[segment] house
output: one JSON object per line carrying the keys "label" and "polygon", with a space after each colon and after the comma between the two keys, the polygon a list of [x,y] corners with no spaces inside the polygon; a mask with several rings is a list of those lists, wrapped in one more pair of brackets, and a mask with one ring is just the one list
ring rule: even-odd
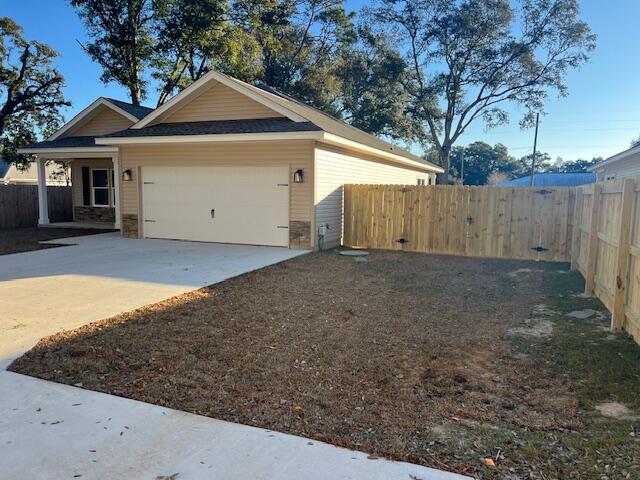
{"label": "house", "polygon": [[[37,174],[37,167],[35,163],[31,163],[26,170],[18,169],[15,165],[0,159],[0,185],[12,185],[19,184],[36,185],[38,181]],[[46,167],[46,179],[47,185],[65,186],[69,177],[69,172],[65,172],[64,167],[60,165],[50,162]]]}
{"label": "house", "polygon": [[[573,187],[596,182],[596,175],[592,173],[537,173],[534,177],[534,186],[557,187]],[[531,185],[531,176],[529,175],[520,178],[498,183],[497,186],[518,187],[527,187]]]}
{"label": "house", "polygon": [[[408,184],[435,183],[435,176],[443,169],[409,152],[364,132],[268,87],[253,86],[217,72],[211,72],[155,110],[105,98],[98,99],[45,141],[24,147],[20,152],[36,155],[40,164],[47,158],[72,159],[73,208],[75,222],[110,222],[129,238],[154,238],[280,246],[294,248],[317,248],[319,241],[327,246],[339,245],[342,236],[343,185],[349,183]],[[41,224],[48,222],[44,189],[40,189]]]}
{"label": "house", "polygon": [[598,181],[612,180],[617,178],[631,176],[640,176],[640,144],[610,157],[588,169],[597,175]]}

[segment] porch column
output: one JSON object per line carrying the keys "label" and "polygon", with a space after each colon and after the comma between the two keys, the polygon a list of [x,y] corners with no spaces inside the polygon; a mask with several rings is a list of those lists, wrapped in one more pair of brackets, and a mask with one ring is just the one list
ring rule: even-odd
{"label": "porch column", "polygon": [[120,187],[121,175],[119,169],[119,163],[118,156],[114,155],[112,158],[113,163],[114,179],[114,192],[115,220],[114,229],[121,229],[120,198]]}
{"label": "porch column", "polygon": [[48,203],[46,179],[46,161],[44,158],[36,157],[37,164],[38,188],[39,225],[46,225],[50,223],[48,209]]}

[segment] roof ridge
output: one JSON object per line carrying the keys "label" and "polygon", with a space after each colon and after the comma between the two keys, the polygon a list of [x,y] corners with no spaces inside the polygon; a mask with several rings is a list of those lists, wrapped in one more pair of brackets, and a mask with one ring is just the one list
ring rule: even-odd
{"label": "roof ridge", "polygon": [[123,104],[138,108],[143,108],[151,111],[155,110],[155,108],[146,106],[144,105],[136,105],[130,102],[125,101],[121,100],[115,98],[102,96],[101,98],[102,98],[109,101]]}
{"label": "roof ridge", "polygon": [[[398,154],[407,156],[412,159],[428,165],[437,166],[437,165],[403,148],[385,140],[375,135],[365,131],[333,116],[317,108],[278,90],[262,82],[260,82],[270,90],[264,89],[257,85],[253,85],[238,79],[222,74],[230,79],[241,83],[264,95],[273,96],[285,101],[293,103],[300,108],[305,109],[310,109],[315,113],[321,115],[330,121],[347,128],[357,134],[364,135],[373,141],[381,143],[387,148],[390,153]],[[303,113],[295,111],[297,114],[306,118],[310,121],[315,121]],[[378,145],[377,148],[381,149],[382,145]]]}
{"label": "roof ridge", "polygon": [[[354,126],[345,121],[334,116],[312,105],[306,103],[273,87],[272,87],[265,83],[259,82],[269,89],[274,91],[278,95],[286,99],[297,103],[304,107],[313,109],[317,112],[329,118],[330,120],[338,122],[344,126],[365,134],[377,140],[382,141],[393,147],[397,145],[382,139],[378,136]],[[401,147],[396,147],[405,151],[407,151]]]}

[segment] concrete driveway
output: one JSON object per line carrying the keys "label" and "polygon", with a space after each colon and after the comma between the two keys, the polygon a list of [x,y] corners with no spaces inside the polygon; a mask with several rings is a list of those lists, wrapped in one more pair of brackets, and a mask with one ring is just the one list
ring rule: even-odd
{"label": "concrete driveway", "polygon": [[217,420],[118,397],[20,375],[4,370],[10,361],[37,342],[41,337],[151,303],[300,255],[305,252],[276,248],[125,239],[115,234],[68,238],[64,243],[77,245],[0,257],[0,400],[0,480],[44,479],[96,479],[115,478],[138,479],[270,479],[290,480],[305,479],[453,480],[468,478],[415,465],[372,458],[367,455],[299,437]]}
{"label": "concrete driveway", "polygon": [[0,256],[0,368],[6,368],[10,361],[29,349],[40,339],[64,329],[73,328],[162,300],[303,254],[305,251],[280,248],[123,238],[117,232],[44,242],[71,246]]}

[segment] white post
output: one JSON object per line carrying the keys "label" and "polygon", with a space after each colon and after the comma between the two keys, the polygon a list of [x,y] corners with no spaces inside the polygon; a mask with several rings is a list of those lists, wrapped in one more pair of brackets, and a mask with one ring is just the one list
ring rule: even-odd
{"label": "white post", "polygon": [[39,225],[47,225],[50,223],[48,211],[47,189],[46,180],[46,160],[43,158],[37,157],[38,191],[39,219]]}
{"label": "white post", "polygon": [[114,197],[115,211],[115,220],[114,229],[121,229],[120,200],[120,180],[119,162],[117,156],[113,156],[112,159],[113,163],[114,177]]}

